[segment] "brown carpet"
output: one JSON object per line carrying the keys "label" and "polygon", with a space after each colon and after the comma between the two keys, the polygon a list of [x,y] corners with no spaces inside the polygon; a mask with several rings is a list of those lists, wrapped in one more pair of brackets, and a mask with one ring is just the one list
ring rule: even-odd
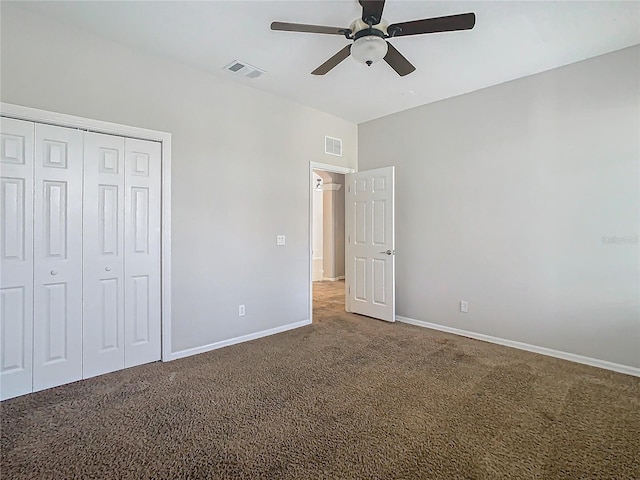
{"label": "brown carpet", "polygon": [[343,282],[315,284],[315,323],[311,326],[173,362],[151,364],[3,402],[1,408],[1,479],[77,478],[88,479],[353,479],[640,479],[640,403],[638,394],[640,379],[491,344],[401,324],[391,324],[343,313]]}

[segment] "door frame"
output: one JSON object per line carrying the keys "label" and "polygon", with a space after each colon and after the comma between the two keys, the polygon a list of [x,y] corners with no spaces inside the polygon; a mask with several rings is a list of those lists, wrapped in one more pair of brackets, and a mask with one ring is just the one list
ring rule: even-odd
{"label": "door frame", "polygon": [[70,115],[2,102],[0,102],[0,116],[20,120],[40,123],[92,132],[159,142],[161,146],[161,283],[161,361],[166,362],[171,360],[171,194],[171,137],[170,133],[119,124]]}
{"label": "door frame", "polygon": [[309,318],[311,323],[313,323],[313,246],[313,171],[316,170],[334,173],[345,174],[357,172],[355,168],[343,167],[334,165],[315,162],[309,162],[309,176],[308,180],[309,196],[309,243],[308,247],[309,261],[309,275],[308,279],[309,287]]}

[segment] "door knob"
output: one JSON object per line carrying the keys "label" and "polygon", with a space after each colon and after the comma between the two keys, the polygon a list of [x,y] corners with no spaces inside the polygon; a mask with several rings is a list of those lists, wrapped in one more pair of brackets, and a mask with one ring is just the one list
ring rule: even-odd
{"label": "door knob", "polygon": [[105,267],[105,271],[109,272],[110,270],[111,272],[111,268],[109,267]]}
{"label": "door knob", "polygon": [[391,250],[387,250],[379,253],[389,255],[391,255],[395,253],[395,252]]}
{"label": "door knob", "polygon": [[54,276],[57,275],[58,272],[55,270],[51,270],[50,274]]}

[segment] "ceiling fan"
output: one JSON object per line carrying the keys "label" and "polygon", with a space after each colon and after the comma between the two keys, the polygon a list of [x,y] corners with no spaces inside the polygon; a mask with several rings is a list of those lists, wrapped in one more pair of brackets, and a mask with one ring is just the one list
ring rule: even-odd
{"label": "ceiling fan", "polygon": [[469,13],[389,24],[382,17],[385,0],[358,0],[362,7],[362,16],[352,22],[349,28],[345,28],[278,22],[271,23],[271,30],[322,34],[343,35],[354,42],[346,46],[311,73],[315,75],[323,75],[327,73],[350,55],[356,60],[369,66],[383,59],[401,76],[407,75],[416,69],[387,39],[395,37],[472,29],[475,24],[475,13]]}

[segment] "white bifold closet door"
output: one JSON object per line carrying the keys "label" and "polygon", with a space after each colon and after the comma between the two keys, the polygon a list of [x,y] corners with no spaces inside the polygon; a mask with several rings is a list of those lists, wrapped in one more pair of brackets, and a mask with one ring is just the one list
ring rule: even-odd
{"label": "white bifold closet door", "polygon": [[85,133],[84,222],[84,374],[85,378],[160,359],[160,199],[161,157],[160,144],[152,142],[92,133]]}
{"label": "white bifold closet door", "polygon": [[81,379],[82,375],[82,207],[83,157],[83,132],[75,129],[36,124],[35,129],[34,250],[33,392]]}
{"label": "white bifold closet door", "polygon": [[124,138],[87,132],[85,136],[85,157],[84,198],[85,212],[83,224],[84,250],[84,326],[83,377],[87,378],[124,368],[124,195]]}
{"label": "white bifold closet door", "polygon": [[32,392],[33,302],[33,170],[34,135],[35,127],[33,123],[3,118],[1,122],[0,161],[0,212],[1,216],[0,251],[0,399],[9,398]]}
{"label": "white bifold closet door", "polygon": [[161,356],[161,272],[160,265],[161,251],[160,247],[161,235],[161,147],[160,143],[127,138],[125,142],[125,312],[125,368],[159,360]]}
{"label": "white bifold closet door", "polygon": [[125,368],[159,360],[161,356],[161,251],[161,145],[157,143],[11,119],[1,118],[0,123],[0,400]]}

